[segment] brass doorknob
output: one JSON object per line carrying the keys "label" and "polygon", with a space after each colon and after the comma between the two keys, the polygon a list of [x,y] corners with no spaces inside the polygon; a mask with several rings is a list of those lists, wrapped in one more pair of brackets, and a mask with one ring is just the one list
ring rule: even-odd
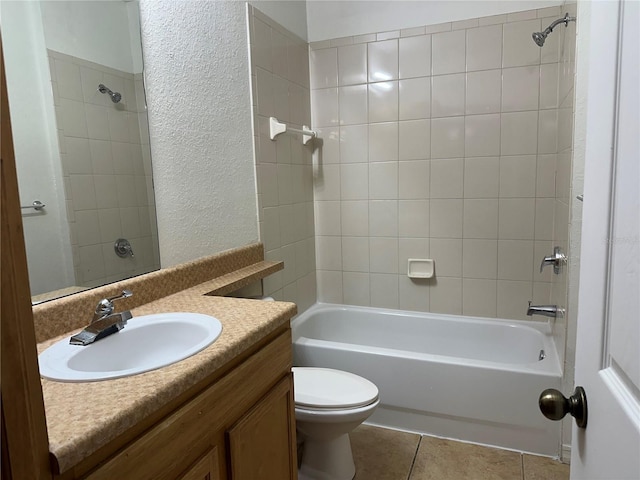
{"label": "brass doorknob", "polygon": [[559,391],[555,389],[547,389],[542,392],[539,398],[539,407],[544,416],[552,420],[560,420],[569,412],[575,419],[578,427],[582,428],[586,428],[587,422],[587,399],[583,387],[577,386],[571,396],[567,398]]}

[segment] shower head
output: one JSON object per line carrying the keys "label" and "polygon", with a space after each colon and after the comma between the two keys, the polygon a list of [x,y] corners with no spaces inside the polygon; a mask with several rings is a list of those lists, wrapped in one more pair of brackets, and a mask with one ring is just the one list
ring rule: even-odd
{"label": "shower head", "polygon": [[110,97],[112,102],[115,103],[119,103],[122,97],[121,93],[115,92],[114,92],[107,87],[103,84],[99,84],[98,89],[99,92],[104,94],[108,94]]}
{"label": "shower head", "polygon": [[558,24],[563,23],[567,26],[570,21],[576,21],[576,17],[570,17],[567,12],[564,17],[553,22],[542,32],[534,32],[532,35],[533,40],[540,48],[544,45],[546,38],[553,30]]}
{"label": "shower head", "polygon": [[535,43],[540,47],[544,45],[546,38],[550,32],[551,31],[547,32],[546,30],[543,32],[535,32],[531,35]]}

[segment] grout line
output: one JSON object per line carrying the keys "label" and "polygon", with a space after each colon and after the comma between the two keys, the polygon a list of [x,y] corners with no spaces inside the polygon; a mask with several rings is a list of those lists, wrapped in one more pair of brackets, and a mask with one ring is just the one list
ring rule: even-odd
{"label": "grout line", "polygon": [[421,443],[422,440],[424,436],[422,435],[421,434],[418,443],[417,447],[416,445],[416,450],[413,458],[411,464],[407,478],[407,480],[410,480],[413,472],[413,470],[417,457]]}

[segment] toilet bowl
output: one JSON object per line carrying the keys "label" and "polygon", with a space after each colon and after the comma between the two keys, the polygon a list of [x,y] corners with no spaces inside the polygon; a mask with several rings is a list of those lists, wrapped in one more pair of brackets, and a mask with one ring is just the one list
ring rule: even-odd
{"label": "toilet bowl", "polygon": [[355,474],[355,470],[349,437],[349,433],[368,418],[373,412],[379,403],[377,387],[370,381],[351,373],[332,369],[309,367],[293,367],[294,381],[296,426],[299,438],[304,444],[301,464],[299,470],[299,480],[352,480]]}

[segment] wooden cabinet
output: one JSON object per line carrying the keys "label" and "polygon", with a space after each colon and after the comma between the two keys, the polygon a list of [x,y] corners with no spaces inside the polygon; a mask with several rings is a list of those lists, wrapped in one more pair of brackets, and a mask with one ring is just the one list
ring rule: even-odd
{"label": "wooden cabinet", "polygon": [[216,381],[144,433],[120,448],[117,453],[91,469],[67,472],[59,479],[86,478],[93,480],[132,479],[139,480],[296,480],[297,476],[293,382],[291,371],[291,336],[289,329]]}
{"label": "wooden cabinet", "polygon": [[291,442],[295,434],[295,422],[291,414],[294,407],[293,393],[290,378],[285,378],[275,387],[228,431],[228,446],[229,444],[231,479],[236,480],[245,480],[268,479],[295,480],[293,473],[297,467],[296,462],[295,442]]}
{"label": "wooden cabinet", "polygon": [[222,480],[219,474],[218,455],[217,448],[214,448],[207,452],[207,453],[185,472],[180,476],[178,480]]}

